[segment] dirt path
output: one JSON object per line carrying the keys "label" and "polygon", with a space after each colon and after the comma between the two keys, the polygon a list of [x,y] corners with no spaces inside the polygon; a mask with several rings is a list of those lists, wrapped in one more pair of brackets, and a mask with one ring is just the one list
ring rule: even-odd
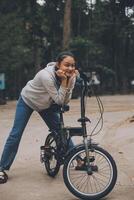
{"label": "dirt path", "polygon": [[[43,167],[40,163],[39,153],[39,147],[43,144],[48,132],[47,128],[43,121],[40,118],[38,114],[34,113],[29,122],[25,130],[16,159],[9,173],[9,181],[5,184],[0,186],[0,200],[8,200],[12,199],[17,200],[40,200],[45,199],[54,200],[73,200],[77,199],[68,191],[63,182],[62,173],[62,168],[56,178],[52,179],[48,177]],[[99,135],[95,136],[94,140],[98,142],[113,155],[116,161],[118,169],[118,178],[117,183],[113,191],[107,196],[106,200],[134,200],[134,154],[133,156],[134,148],[134,122],[133,118],[134,114],[134,95],[126,96],[119,96],[109,96],[101,97],[105,108],[104,119],[104,125],[103,129]],[[0,154],[1,154],[5,140],[12,125],[12,121],[14,117],[15,108],[16,102],[9,102],[5,105],[0,107]],[[72,100],[70,104],[70,111],[65,114],[65,121],[66,125],[74,126],[78,124],[77,120],[79,117],[79,100]],[[99,117],[97,105],[94,96],[87,101],[87,114],[90,118],[92,122],[90,126],[88,125],[92,129]],[[81,141],[81,137],[74,140],[77,143]]]}

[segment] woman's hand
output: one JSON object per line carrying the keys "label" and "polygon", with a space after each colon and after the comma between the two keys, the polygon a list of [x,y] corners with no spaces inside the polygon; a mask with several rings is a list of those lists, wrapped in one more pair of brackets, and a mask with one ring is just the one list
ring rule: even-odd
{"label": "woman's hand", "polygon": [[67,87],[70,88],[71,88],[72,82],[73,84],[74,79],[76,79],[76,78],[79,74],[78,70],[74,70],[73,73],[72,72],[68,78],[68,80]]}
{"label": "woman's hand", "polygon": [[77,76],[79,74],[78,70],[73,70],[70,74],[69,72],[69,76],[67,75],[69,78],[73,78]]}
{"label": "woman's hand", "polygon": [[56,71],[56,75],[60,78],[61,78],[61,80],[67,79],[67,77],[64,71],[59,69],[59,70]]}
{"label": "woman's hand", "polygon": [[77,75],[79,74],[78,70],[75,70],[75,69],[71,71],[64,71],[59,69],[59,70],[56,71],[57,76],[62,79],[61,80],[61,82],[62,80],[61,85],[67,88],[71,88],[70,87],[72,83],[72,82]]}

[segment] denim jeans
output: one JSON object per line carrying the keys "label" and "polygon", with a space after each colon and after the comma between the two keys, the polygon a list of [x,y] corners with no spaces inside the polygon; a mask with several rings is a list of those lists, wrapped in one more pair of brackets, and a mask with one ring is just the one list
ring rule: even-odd
{"label": "denim jeans", "polygon": [[[15,117],[13,127],[9,135],[5,144],[3,152],[1,157],[0,166],[0,170],[9,170],[15,158],[19,145],[22,135],[24,130],[33,111],[23,100],[22,97],[20,97],[17,104]],[[54,129],[52,130],[58,131],[58,129],[60,122],[60,118],[59,113],[55,112],[52,111],[51,107],[49,108],[44,110],[40,112],[39,113],[39,114],[45,122],[49,128],[50,129]],[[72,141],[70,141],[70,142],[69,148],[72,148],[74,146]]]}

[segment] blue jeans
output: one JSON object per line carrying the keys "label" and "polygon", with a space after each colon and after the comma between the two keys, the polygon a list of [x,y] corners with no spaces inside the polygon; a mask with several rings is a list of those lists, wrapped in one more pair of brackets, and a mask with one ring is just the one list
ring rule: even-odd
{"label": "blue jeans", "polygon": [[[21,97],[20,97],[17,104],[15,118],[14,122],[13,127],[8,137],[1,157],[0,166],[0,170],[9,170],[15,158],[16,154],[18,150],[19,144],[24,130],[33,111],[23,100]],[[51,107],[49,108],[44,110],[40,112],[39,113],[39,114],[45,122],[49,128],[50,129],[54,129],[52,130],[58,131],[60,122],[60,118],[59,113],[55,112],[52,111]],[[72,148],[74,146],[72,141],[70,141],[70,142],[69,148]]]}

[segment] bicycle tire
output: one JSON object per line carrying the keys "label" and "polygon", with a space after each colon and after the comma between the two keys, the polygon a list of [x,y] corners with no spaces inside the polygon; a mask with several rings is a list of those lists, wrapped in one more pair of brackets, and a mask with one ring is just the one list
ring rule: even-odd
{"label": "bicycle tire", "polygon": [[[77,197],[81,199],[88,200],[97,200],[103,197],[104,197],[111,192],[114,187],[116,183],[117,177],[117,169],[116,164],[114,160],[110,154],[107,151],[100,147],[95,145],[91,148],[89,148],[89,154],[95,158],[91,163],[93,166],[97,166],[98,171],[93,171],[93,175],[89,175],[88,176],[87,171],[78,171],[74,169],[77,169],[73,167],[78,164],[75,160],[76,157],[81,156],[81,157],[85,155],[85,149],[84,145],[75,149],[67,158],[64,164],[63,171],[63,176],[65,184],[70,192]],[[107,181],[106,185],[103,186],[103,184],[105,184],[102,179],[103,179]],[[82,187],[84,189],[85,187],[86,191],[82,191]],[[108,171],[108,167],[110,171],[109,173]],[[77,179],[79,179],[79,182],[77,182]],[[99,191],[95,191],[95,189],[97,190]],[[102,183],[102,187],[101,184],[101,182]]]}
{"label": "bicycle tire", "polygon": [[[44,163],[47,173],[49,176],[54,177],[57,175],[60,169],[60,164],[57,159],[57,144],[54,134],[50,133],[47,137],[45,141],[45,148],[46,146],[49,147],[49,153],[48,151],[49,156],[46,156]],[[54,165],[51,164],[55,163],[54,164]]]}

